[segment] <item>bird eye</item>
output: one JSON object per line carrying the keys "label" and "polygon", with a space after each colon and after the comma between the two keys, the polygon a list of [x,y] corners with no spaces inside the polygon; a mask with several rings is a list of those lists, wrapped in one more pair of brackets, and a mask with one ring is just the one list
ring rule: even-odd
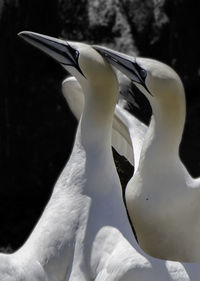
{"label": "bird eye", "polygon": [[68,46],[68,50],[70,47],[70,52],[73,58],[73,60],[74,58],[76,62],[77,61],[79,57],[79,53],[80,55],[79,51],[70,46]]}
{"label": "bird eye", "polygon": [[141,77],[145,79],[147,75],[147,72],[143,69],[141,69],[140,72]]}
{"label": "bird eye", "polygon": [[73,56],[77,61],[79,56],[79,51],[78,51],[74,49],[73,52]]}
{"label": "bird eye", "polygon": [[76,50],[75,53],[75,57],[78,58],[79,56],[79,51]]}

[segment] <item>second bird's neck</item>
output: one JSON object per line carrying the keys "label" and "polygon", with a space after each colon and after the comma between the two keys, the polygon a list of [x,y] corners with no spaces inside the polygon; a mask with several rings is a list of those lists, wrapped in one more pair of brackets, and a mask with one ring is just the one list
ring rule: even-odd
{"label": "second bird's neck", "polygon": [[150,164],[157,163],[163,165],[173,161],[179,161],[179,148],[184,128],[186,110],[185,107],[185,98],[172,102],[170,103],[159,103],[156,101],[155,103],[151,102],[152,110],[153,114],[151,120],[144,142],[142,149],[140,165],[145,163],[144,161]]}

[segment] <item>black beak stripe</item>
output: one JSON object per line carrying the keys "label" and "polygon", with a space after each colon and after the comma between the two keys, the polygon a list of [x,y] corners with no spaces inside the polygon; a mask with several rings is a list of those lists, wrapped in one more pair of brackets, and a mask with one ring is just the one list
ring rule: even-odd
{"label": "black beak stripe", "polygon": [[[37,44],[35,45],[36,47],[43,46],[47,51],[46,53],[48,54],[48,50],[51,51],[56,54],[57,54],[61,55],[55,58],[60,64],[65,65],[73,66],[85,77],[79,65],[78,60],[80,54],[79,51],[70,46],[67,42],[62,43],[62,41],[57,42],[50,38],[51,37],[46,38],[39,34],[25,32],[20,34],[19,35],[23,38],[29,42],[31,43],[36,42]],[[44,52],[46,51],[41,48]]]}

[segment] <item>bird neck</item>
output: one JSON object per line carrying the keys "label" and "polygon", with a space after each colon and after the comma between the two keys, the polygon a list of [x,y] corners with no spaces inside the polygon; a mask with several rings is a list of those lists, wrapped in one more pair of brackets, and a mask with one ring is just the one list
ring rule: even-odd
{"label": "bird neck", "polygon": [[[91,152],[95,154],[104,153],[108,153],[111,149],[111,143],[112,123],[114,111],[114,107],[116,102],[114,98],[112,100],[105,99],[103,94],[99,96],[96,92],[95,95],[86,96],[85,101],[84,109],[81,118],[77,132],[76,138],[76,142],[80,144],[86,151]],[[109,98],[109,93],[108,96]]]}
{"label": "bird neck", "polygon": [[[89,244],[92,245],[92,242],[96,234],[101,227],[102,215],[104,218],[104,223],[107,219],[107,225],[111,225],[119,229],[132,245],[134,240],[122,197],[122,191],[119,179],[114,162],[111,145],[112,126],[114,110],[116,102],[116,97],[107,92],[106,95],[95,92],[95,96],[93,93],[88,99],[88,93],[85,99],[85,103],[83,111],[77,131],[73,155],[84,154],[85,163],[84,166],[84,173],[89,175],[85,177],[86,183],[82,192],[82,194],[89,196],[92,200],[92,203],[90,208],[91,220],[95,219],[97,222],[91,224],[92,225],[89,235],[91,240]],[[88,229],[90,227],[90,221],[88,221]],[[96,229],[92,229],[94,225]]]}
{"label": "bird neck", "polygon": [[185,104],[185,96],[174,96],[173,99],[163,100],[157,100],[152,97],[150,102],[152,109],[152,116],[151,120],[144,142],[142,149],[141,156],[141,160],[149,161],[149,164],[152,165],[152,159],[160,164],[160,159],[162,159],[162,165],[164,162],[169,163],[169,160],[174,160],[178,158],[180,142],[181,142],[184,127],[186,111]]}

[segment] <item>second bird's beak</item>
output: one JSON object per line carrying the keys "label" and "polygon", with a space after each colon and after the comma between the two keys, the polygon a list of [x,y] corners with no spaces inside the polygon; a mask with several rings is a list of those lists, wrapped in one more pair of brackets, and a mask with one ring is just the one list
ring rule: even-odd
{"label": "second bird's beak", "polygon": [[118,52],[115,51],[105,47],[96,45],[91,46],[98,51],[108,62],[118,69],[123,73],[130,79],[137,84],[138,84],[142,85],[149,94],[151,94],[146,85],[145,81],[147,74],[146,70],[139,66],[134,58],[125,54]]}
{"label": "second bird's beak", "polygon": [[78,62],[79,54],[80,56],[79,51],[74,48],[66,41],[52,37],[28,31],[23,31],[17,34],[26,41],[44,52],[53,58],[62,65],[65,66],[72,66],[74,67],[83,75]]}

